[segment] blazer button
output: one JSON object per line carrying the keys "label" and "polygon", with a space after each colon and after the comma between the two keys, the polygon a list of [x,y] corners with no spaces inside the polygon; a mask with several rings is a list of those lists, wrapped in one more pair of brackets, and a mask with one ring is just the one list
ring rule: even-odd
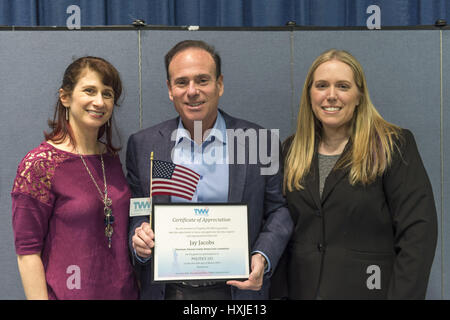
{"label": "blazer button", "polygon": [[320,243],[317,245],[319,252],[325,252],[325,246],[321,243]]}

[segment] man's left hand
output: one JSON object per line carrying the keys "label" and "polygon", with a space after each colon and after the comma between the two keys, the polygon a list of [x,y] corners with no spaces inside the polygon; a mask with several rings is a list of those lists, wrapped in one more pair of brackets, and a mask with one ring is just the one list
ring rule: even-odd
{"label": "man's left hand", "polygon": [[265,267],[265,258],[261,254],[257,253],[252,255],[251,264],[251,272],[249,276],[248,280],[244,281],[231,280],[226,282],[226,284],[234,286],[242,290],[250,290],[257,291],[261,289],[263,283],[263,279]]}

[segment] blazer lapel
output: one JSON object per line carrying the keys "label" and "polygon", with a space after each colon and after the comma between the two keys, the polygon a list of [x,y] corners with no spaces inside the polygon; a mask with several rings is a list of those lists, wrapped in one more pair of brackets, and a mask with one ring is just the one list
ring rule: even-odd
{"label": "blazer lapel", "polygon": [[[237,148],[245,148],[245,145],[239,144],[240,142],[235,136],[230,136],[227,131],[227,140],[229,177],[228,202],[232,202],[237,203],[241,202],[243,197],[246,179],[247,165],[245,164],[237,164]],[[219,110],[223,117],[226,124],[226,129],[237,129],[239,126],[235,118],[230,116],[221,110]],[[248,163],[248,148],[246,148],[246,159],[245,163]],[[248,128],[242,128],[244,131]]]}
{"label": "blazer lapel", "polygon": [[[159,143],[155,145],[158,147],[155,151],[155,160],[160,160],[165,161],[172,162],[171,154],[173,149],[175,145],[175,141],[172,141],[171,138],[173,132],[178,126],[178,122],[179,116],[177,118],[170,122],[167,126],[162,128],[159,130],[160,138],[163,143],[161,144]],[[170,202],[170,195],[155,195],[153,198],[156,203],[166,203]]]}
{"label": "blazer lapel", "polygon": [[305,183],[305,189],[307,189],[310,195],[317,207],[317,208],[321,208],[321,202],[319,188],[319,177],[318,162],[318,158],[317,153],[315,153],[312,161],[312,165],[309,173],[306,178]]}
{"label": "blazer lapel", "polygon": [[228,198],[228,202],[232,202],[237,203],[242,201],[244,190],[246,178],[246,172],[247,166],[243,164],[233,164],[229,166],[229,183]]}
{"label": "blazer lapel", "polygon": [[321,203],[323,203],[327,198],[333,190],[339,181],[346,176],[349,170],[350,169],[346,168],[344,169],[332,170],[328,176],[325,181],[324,188],[322,194]]}
{"label": "blazer lapel", "polygon": [[171,154],[173,149],[175,145],[175,141],[171,141],[171,136],[174,129],[175,131],[177,127],[171,128],[167,127],[160,130],[159,133],[161,136],[162,141],[164,141],[164,145],[160,145],[162,146],[158,152],[160,153],[159,158],[160,159],[164,161],[172,162],[172,159]]}
{"label": "blazer lapel", "polygon": [[[345,168],[338,169],[336,170],[332,169],[325,181],[324,189],[323,189],[321,202],[323,203],[334,189],[338,182],[346,176],[350,170],[351,169],[347,167]],[[345,154],[350,150],[352,144],[351,139],[349,139],[340,158],[339,157],[338,162],[342,157]]]}

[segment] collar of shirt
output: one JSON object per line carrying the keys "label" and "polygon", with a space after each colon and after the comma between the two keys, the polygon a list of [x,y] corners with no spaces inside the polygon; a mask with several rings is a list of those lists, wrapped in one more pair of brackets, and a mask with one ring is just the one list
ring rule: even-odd
{"label": "collar of shirt", "polygon": [[[196,144],[191,138],[189,133],[184,127],[180,119],[176,136],[174,149],[172,153],[173,157],[172,159],[175,164],[179,164],[189,168],[200,175],[200,179],[195,193],[191,201],[194,202],[226,202],[228,197],[229,173],[227,161],[228,157],[226,129],[226,124],[222,116],[219,112],[213,127],[209,132],[207,137],[201,145]],[[172,196],[172,202],[186,202],[184,199]]]}
{"label": "collar of shirt", "polygon": [[[227,141],[226,130],[226,126],[225,121],[222,116],[220,112],[218,112],[216,120],[212,129],[205,131],[209,134],[204,140],[202,144],[204,147],[210,143],[216,141],[222,142],[225,146]],[[185,141],[190,141],[188,142],[193,143],[196,145],[192,139],[188,130],[184,128],[181,118],[179,120],[175,142],[175,148],[181,143]]]}

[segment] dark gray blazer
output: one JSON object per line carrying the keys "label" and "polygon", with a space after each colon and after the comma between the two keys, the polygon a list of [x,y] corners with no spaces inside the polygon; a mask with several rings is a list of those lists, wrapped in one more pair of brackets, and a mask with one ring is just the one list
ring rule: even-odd
{"label": "dark gray blazer", "polygon": [[[228,201],[235,203],[247,203],[249,211],[249,234],[251,251],[261,251],[267,255],[274,270],[293,230],[293,224],[284,198],[282,194],[282,172],[281,167],[275,175],[260,175],[260,169],[264,167],[259,161],[255,164],[249,164],[247,143],[246,147],[245,164],[229,164],[229,184]],[[172,132],[178,128],[179,117],[140,131],[130,136],[127,147],[126,165],[127,169],[127,179],[132,192],[132,197],[149,197],[150,154],[153,150],[156,160],[171,161],[171,152],[175,143],[171,138]],[[164,299],[165,291],[165,284],[151,284],[151,263],[141,264],[134,258],[141,285],[141,299]],[[258,291],[241,290],[231,287],[233,299],[268,299],[271,271],[265,275],[262,289]],[[258,132],[261,127],[253,123],[232,117],[220,110],[226,124],[226,129],[241,129],[245,131],[251,128]],[[136,217],[131,219],[129,236],[130,250],[135,255],[130,243],[136,228],[140,226],[142,222],[148,221],[148,217]],[[156,203],[165,203],[170,202],[170,196],[154,196],[152,200]],[[241,143],[234,137],[234,145]],[[272,151],[280,154],[280,149]],[[270,153],[270,140],[267,149]],[[237,163],[235,154],[233,163]],[[229,137],[228,144],[232,142]]]}

